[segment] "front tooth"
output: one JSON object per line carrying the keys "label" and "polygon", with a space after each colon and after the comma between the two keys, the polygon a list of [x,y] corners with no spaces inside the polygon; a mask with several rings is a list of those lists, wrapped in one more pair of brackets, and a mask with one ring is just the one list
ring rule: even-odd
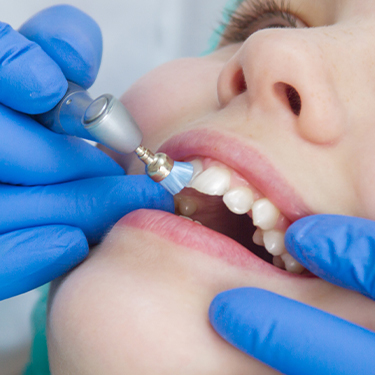
{"label": "front tooth", "polygon": [[188,187],[192,187],[192,184],[194,180],[197,176],[203,172],[203,165],[201,160],[198,159],[188,162],[193,165],[193,174],[191,180],[187,186]]}
{"label": "front tooth", "polygon": [[230,187],[231,175],[230,171],[216,166],[213,166],[206,170],[200,174],[194,179],[192,183],[192,187],[198,191],[204,194],[214,196],[222,196],[228,191]]}
{"label": "front tooth", "polygon": [[282,260],[284,261],[286,270],[292,273],[301,274],[305,269],[302,265],[295,260],[295,259],[288,253],[281,256]]}
{"label": "front tooth", "polygon": [[249,188],[245,187],[238,187],[230,190],[224,195],[223,200],[229,210],[236,214],[240,215],[249,212],[252,206],[254,201],[253,192]]}
{"label": "front tooth", "polygon": [[271,254],[275,256],[281,256],[281,255],[286,253],[286,249],[284,243],[284,241],[285,233],[281,231],[277,230],[272,230],[264,232],[264,245],[267,251]]}
{"label": "front tooth", "polygon": [[256,201],[252,208],[253,215],[252,213],[253,221],[254,225],[264,230],[269,230],[274,228],[276,224],[280,214],[280,212],[267,198],[263,198]]}

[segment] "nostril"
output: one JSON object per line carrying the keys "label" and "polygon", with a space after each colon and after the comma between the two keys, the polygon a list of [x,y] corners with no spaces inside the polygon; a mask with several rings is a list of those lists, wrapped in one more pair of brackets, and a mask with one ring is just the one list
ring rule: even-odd
{"label": "nostril", "polygon": [[247,91],[247,86],[243,71],[241,68],[234,76],[233,81],[233,90],[236,95],[239,95]]}
{"label": "nostril", "polygon": [[292,111],[296,116],[300,116],[302,105],[301,98],[299,94],[295,88],[291,86],[286,84],[285,87],[285,91],[290,107]]}

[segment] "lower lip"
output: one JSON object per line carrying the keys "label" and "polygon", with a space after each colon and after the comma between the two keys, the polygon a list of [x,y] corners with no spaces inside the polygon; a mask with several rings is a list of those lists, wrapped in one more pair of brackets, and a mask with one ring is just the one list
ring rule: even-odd
{"label": "lower lip", "polygon": [[153,233],[163,239],[184,247],[190,250],[199,251],[209,255],[223,260],[231,265],[255,272],[259,272],[266,273],[270,275],[291,278],[304,278],[312,276],[293,274],[280,269],[262,260],[232,239],[203,226],[172,214],[154,210],[146,210],[142,209],[131,213],[123,217],[115,226],[121,226],[132,227]]}

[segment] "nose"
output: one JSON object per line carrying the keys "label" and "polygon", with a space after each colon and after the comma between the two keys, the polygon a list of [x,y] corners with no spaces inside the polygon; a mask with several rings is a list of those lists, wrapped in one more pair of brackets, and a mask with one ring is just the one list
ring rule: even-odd
{"label": "nose", "polygon": [[221,107],[227,106],[236,98],[241,95],[246,96],[246,105],[250,108],[257,105],[266,111],[287,111],[294,129],[301,137],[310,142],[320,144],[330,144],[337,141],[344,132],[344,111],[335,86],[335,80],[331,65],[327,62],[323,47],[310,29],[270,29],[257,32],[247,39],[231,59],[226,63],[219,76],[217,85],[219,102]]}

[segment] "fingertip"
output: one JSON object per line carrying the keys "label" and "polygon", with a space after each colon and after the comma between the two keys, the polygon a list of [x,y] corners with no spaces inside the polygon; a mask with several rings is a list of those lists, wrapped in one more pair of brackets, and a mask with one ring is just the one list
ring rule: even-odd
{"label": "fingertip", "polygon": [[0,59],[1,63],[0,76],[1,87],[0,94],[0,102],[15,110],[29,114],[33,114],[45,112],[53,108],[63,96],[67,89],[67,82],[59,66],[44,52],[40,46],[26,38],[14,30],[8,25],[0,22],[0,31],[1,35],[0,42]]}
{"label": "fingertip", "polygon": [[42,10],[20,27],[19,32],[42,47],[45,52],[58,64],[67,79],[87,89],[93,84],[97,76],[101,62],[103,46],[102,36],[100,28],[96,22],[89,16],[77,8],[69,5],[57,5],[46,9]]}
{"label": "fingertip", "polygon": [[[100,177],[93,179],[88,179],[71,183],[71,197],[78,197],[69,200],[75,215],[66,218],[75,226],[79,226],[84,232],[90,244],[97,244],[114,224],[124,216],[130,212],[140,209],[153,209],[174,212],[174,206],[173,197],[147,176],[136,175],[124,176]],[[68,186],[62,186],[61,189],[66,189]],[[90,220],[86,220],[90,212]]]}
{"label": "fingertip", "polygon": [[158,185],[159,193],[156,197],[157,204],[158,204],[158,208],[170,213],[174,213],[175,211],[175,207],[173,195],[164,189],[161,185],[157,184]]}
{"label": "fingertip", "polygon": [[[23,88],[21,93],[17,92],[18,97],[16,101],[12,101],[11,108],[15,109],[27,114],[33,115],[47,112],[54,108],[64,96],[68,88],[68,83],[60,68],[42,51],[40,52],[44,54],[35,57],[27,56],[19,62],[25,66],[29,67],[23,71],[19,71],[17,78],[16,77],[13,83],[22,82]],[[14,91],[19,89],[19,87],[14,87]]]}
{"label": "fingertip", "polygon": [[173,213],[175,212],[174,201],[173,196],[159,184],[155,182],[145,175],[140,176],[128,176],[129,182],[130,183],[131,179],[134,179],[132,183],[137,185],[140,190],[142,191],[143,201],[145,208],[154,209],[160,209],[167,212]]}
{"label": "fingertip", "polygon": [[326,215],[313,215],[301,219],[293,223],[287,230],[285,236],[285,244],[286,248],[291,255],[301,262],[303,262],[303,254],[309,251],[312,244],[315,239],[316,239],[313,233],[319,223],[323,223]]}
{"label": "fingertip", "polygon": [[[212,325],[216,332],[224,339],[237,348],[249,354],[256,352],[256,336],[257,338],[256,328],[259,321],[259,312],[264,310],[267,311],[271,307],[266,299],[269,292],[260,289],[244,287],[230,290],[221,293],[216,296],[212,302],[209,309],[209,318]],[[253,332],[256,335],[253,337]]]}
{"label": "fingertip", "polygon": [[[245,287],[243,288],[236,288],[222,292],[215,296],[209,307],[209,317],[212,324],[222,335],[226,334],[228,327],[237,315],[247,311],[247,304],[252,302],[257,296],[257,294],[264,292],[256,288],[251,288]],[[221,330],[224,328],[225,332]]]}
{"label": "fingertip", "polygon": [[209,318],[211,323],[214,327],[216,330],[218,327],[225,317],[225,313],[227,309],[228,305],[227,301],[226,296],[229,293],[226,291],[227,292],[222,292],[215,296],[215,297],[212,301],[209,307]]}

